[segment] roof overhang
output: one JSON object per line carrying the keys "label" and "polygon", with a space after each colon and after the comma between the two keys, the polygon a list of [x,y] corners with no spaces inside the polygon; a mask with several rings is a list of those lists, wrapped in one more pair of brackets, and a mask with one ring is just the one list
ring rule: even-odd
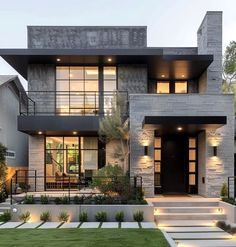
{"label": "roof overhang", "polygon": [[[20,74],[27,80],[27,70],[28,64],[38,64],[42,63],[44,64],[67,65],[104,65],[131,64],[147,64],[148,70],[149,78],[159,79],[164,73],[166,79],[170,78],[175,79],[183,79],[182,75],[187,79],[193,79],[199,77],[213,61],[213,55],[165,55],[163,52],[163,48],[144,48],[140,49],[0,49],[0,56],[14,68]],[[108,62],[108,58],[112,58],[112,62]],[[61,58],[59,63],[56,58]]]}
{"label": "roof overhang", "polygon": [[180,127],[182,132],[193,133],[199,132],[199,131],[211,129],[215,129],[219,128],[223,126],[227,123],[227,117],[225,116],[145,116],[142,123],[143,129],[153,130],[157,130],[159,134],[174,133],[176,133],[179,127]]}

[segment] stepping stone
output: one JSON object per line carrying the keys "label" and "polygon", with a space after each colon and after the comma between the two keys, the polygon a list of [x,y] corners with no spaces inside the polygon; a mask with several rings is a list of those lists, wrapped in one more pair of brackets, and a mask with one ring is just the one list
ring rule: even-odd
{"label": "stepping stone", "polygon": [[235,247],[236,245],[236,240],[182,240],[178,241],[175,241],[179,243],[178,245],[180,246],[189,247]]}
{"label": "stepping stone", "polygon": [[174,232],[224,232],[223,230],[217,227],[163,227],[162,229],[169,233]]}
{"label": "stepping stone", "polygon": [[170,237],[174,239],[175,240],[196,239],[194,240],[209,239],[216,239],[214,240],[221,239],[232,239],[232,235],[229,234],[225,232],[218,232],[200,233],[188,233],[185,232],[181,233],[169,233]]}
{"label": "stepping stone", "polygon": [[121,228],[128,228],[132,229],[133,228],[139,228],[139,226],[137,222],[122,222],[121,224]]}
{"label": "stepping stone", "polygon": [[43,223],[41,222],[27,222],[22,225],[17,228],[21,229],[33,229],[37,227],[41,224]]}
{"label": "stepping stone", "polygon": [[70,222],[68,223],[64,223],[64,224],[59,227],[61,228],[77,228],[79,226],[80,222]]}
{"label": "stepping stone", "polygon": [[141,227],[145,229],[152,229],[157,228],[156,224],[153,222],[141,222]]}
{"label": "stepping stone", "polygon": [[0,224],[0,229],[8,229],[15,228],[23,223],[21,222],[7,222],[5,223],[1,225]]}
{"label": "stepping stone", "polygon": [[119,226],[118,222],[106,222],[102,223],[101,229],[102,228],[118,228]]}
{"label": "stepping stone", "polygon": [[42,224],[38,229],[54,229],[58,227],[61,223],[62,222],[46,222]]}
{"label": "stepping stone", "polygon": [[85,222],[79,227],[82,228],[98,228],[100,224],[100,222]]}

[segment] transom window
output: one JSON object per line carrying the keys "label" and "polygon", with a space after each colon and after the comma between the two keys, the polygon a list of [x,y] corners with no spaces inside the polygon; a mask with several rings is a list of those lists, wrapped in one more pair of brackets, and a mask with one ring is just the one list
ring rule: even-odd
{"label": "transom window", "polygon": [[157,81],[157,94],[167,94],[171,93],[180,94],[186,94],[188,91],[188,82],[186,81]]}

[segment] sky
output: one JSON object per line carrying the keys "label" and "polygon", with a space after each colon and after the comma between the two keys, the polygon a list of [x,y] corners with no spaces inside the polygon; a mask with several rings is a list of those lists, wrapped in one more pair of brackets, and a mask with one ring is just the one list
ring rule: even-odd
{"label": "sky", "polygon": [[[208,11],[223,11],[223,50],[228,45],[230,41],[236,40],[236,0],[0,0],[0,48],[27,48],[27,26],[34,25],[72,25],[96,26],[103,25],[107,26],[122,25],[133,26],[131,25],[147,26],[148,38],[148,46],[157,47],[166,47],[171,46],[175,47],[182,46],[192,47],[197,45],[197,30],[207,10]],[[0,74],[17,74],[17,72],[0,57]],[[27,89],[27,82],[20,76],[21,81]]]}

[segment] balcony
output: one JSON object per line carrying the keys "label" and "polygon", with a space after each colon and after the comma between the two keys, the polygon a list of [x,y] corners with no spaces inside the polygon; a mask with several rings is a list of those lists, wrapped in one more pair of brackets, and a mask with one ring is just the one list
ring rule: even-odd
{"label": "balcony", "polygon": [[29,91],[26,95],[21,93],[20,100],[20,116],[18,116],[18,130],[28,134],[37,134],[39,131],[45,134],[55,135],[60,134],[68,135],[76,131],[85,134],[97,133],[99,126],[99,118],[105,115],[111,115],[112,107],[120,98],[124,99],[125,105],[124,115],[128,115],[128,96],[127,92],[103,92],[93,91],[87,92],[75,91],[71,92],[63,91]]}

